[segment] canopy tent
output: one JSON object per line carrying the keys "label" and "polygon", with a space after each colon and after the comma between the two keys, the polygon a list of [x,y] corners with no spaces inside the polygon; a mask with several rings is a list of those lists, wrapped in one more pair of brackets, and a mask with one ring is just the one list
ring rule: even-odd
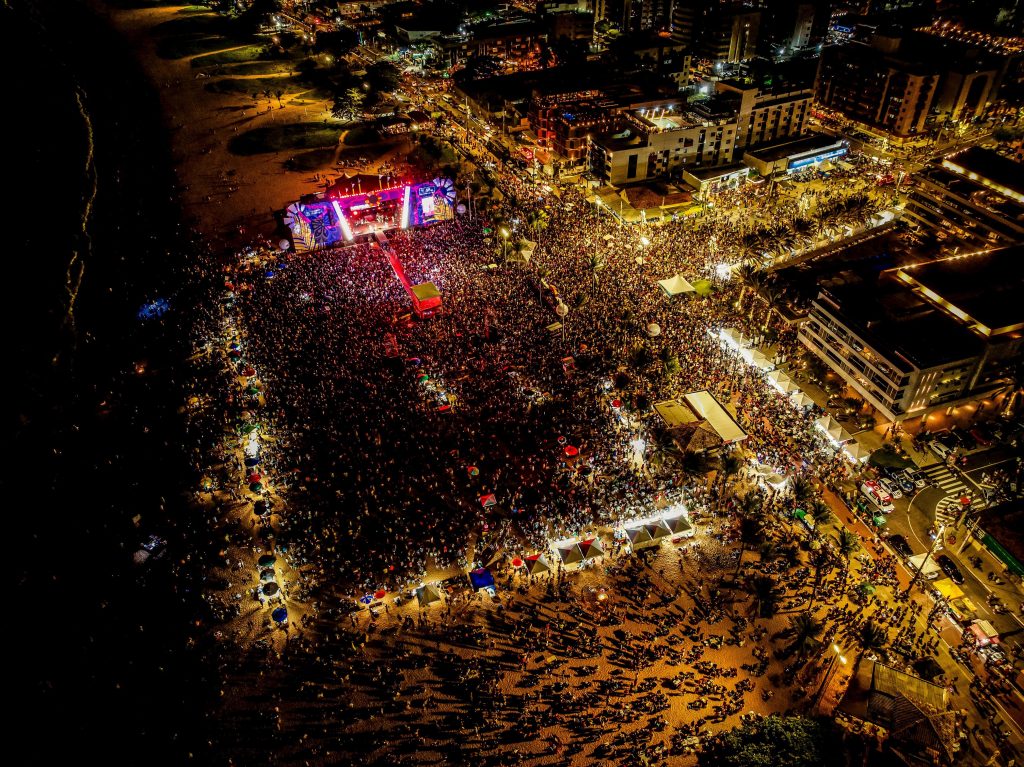
{"label": "canopy tent", "polygon": [[750,356],[749,362],[760,370],[765,371],[771,371],[774,367],[774,363],[759,349],[753,349]]}
{"label": "canopy tent", "polygon": [[724,328],[719,331],[718,335],[720,339],[733,348],[737,350],[746,346],[748,342],[740,332],[734,328]]}
{"label": "canopy tent", "polygon": [[476,591],[484,588],[494,588],[495,584],[495,579],[488,569],[483,567],[472,570],[468,575],[471,584]]}
{"label": "canopy tent", "polygon": [[798,408],[807,408],[814,404],[813,400],[803,391],[798,389],[790,394],[789,397],[790,401]]}
{"label": "canopy tent", "polygon": [[926,552],[921,554],[915,555],[908,558],[908,563],[913,573],[920,572],[920,576],[927,579],[933,579],[942,574],[942,570],[935,561],[931,554]]}
{"label": "canopy tent", "polygon": [[560,547],[557,551],[563,565],[570,565],[583,561],[583,553],[580,548],[578,543],[574,543],[568,546]]}
{"label": "canopy tent", "polygon": [[947,577],[934,582],[931,587],[947,600],[955,600],[964,596],[963,590]]}
{"label": "canopy tent", "polygon": [[664,522],[671,531],[673,535],[681,535],[687,537],[693,536],[695,531],[692,524],[685,514],[678,515],[664,518]]}
{"label": "canopy tent", "polygon": [[630,542],[631,550],[636,551],[658,545],[659,541],[654,540],[644,525],[625,529],[626,535]]}
{"label": "canopy tent", "polygon": [[663,280],[659,280],[658,283],[665,294],[670,297],[682,294],[690,294],[696,292],[694,286],[687,280],[678,274]]}
{"label": "canopy tent", "polygon": [[852,439],[852,436],[833,418],[828,414],[817,419],[814,423],[815,427],[824,433],[830,440],[834,444],[838,446]]}
{"label": "canopy tent", "polygon": [[409,291],[416,313],[420,315],[428,311],[436,310],[441,304],[441,293],[433,282],[425,282],[411,287]]}
{"label": "canopy tent", "polygon": [[578,545],[583,555],[583,559],[586,560],[602,557],[605,553],[602,546],[597,538],[592,538],[587,540],[581,541]]}
{"label": "canopy tent", "polygon": [[421,607],[424,607],[435,602],[441,601],[442,597],[440,591],[435,584],[426,584],[414,590],[414,593],[419,602]]}
{"label": "canopy tent", "polygon": [[774,370],[767,375],[768,382],[781,393],[785,395],[798,390],[797,386],[789,376],[784,372],[780,370]]}
{"label": "canopy tent", "polygon": [[525,558],[525,567],[530,574],[541,574],[552,570],[551,566],[542,554],[535,554]]}
{"label": "canopy tent", "polygon": [[523,238],[519,244],[519,252],[523,260],[528,261],[533,255],[536,249],[537,242]]}
{"label": "canopy tent", "polygon": [[973,636],[978,646],[983,646],[994,643],[999,643],[999,636],[992,624],[984,620],[975,620],[970,624],[969,631]]}
{"label": "canopy tent", "polygon": [[644,526],[646,530],[653,540],[658,541],[671,536],[673,533],[664,520],[658,520],[657,522],[648,524]]}
{"label": "canopy tent", "polygon": [[842,448],[843,453],[854,463],[861,463],[867,460],[870,456],[872,451],[859,444],[855,439],[844,444]]}

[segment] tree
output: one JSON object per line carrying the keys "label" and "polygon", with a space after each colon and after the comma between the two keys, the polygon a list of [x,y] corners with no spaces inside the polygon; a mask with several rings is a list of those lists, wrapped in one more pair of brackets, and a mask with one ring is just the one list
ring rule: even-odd
{"label": "tree", "polygon": [[793,641],[787,650],[787,654],[795,652],[802,658],[819,645],[819,638],[824,630],[824,625],[811,612],[803,612],[792,616],[790,620],[790,629],[793,635]]}
{"label": "tree", "polygon": [[527,216],[527,222],[533,229],[536,237],[539,239],[539,234],[549,225],[549,217],[545,210],[537,209],[530,212]]}
{"label": "tree", "polygon": [[822,545],[811,553],[811,562],[815,571],[813,587],[807,607],[807,611],[811,610],[815,601],[823,578],[834,567],[833,556],[829,549]]}
{"label": "tree", "polygon": [[368,67],[366,71],[366,79],[371,89],[380,92],[390,92],[395,90],[399,85],[401,81],[400,73],[397,67],[389,61],[378,61]]}
{"label": "tree", "polygon": [[810,480],[801,475],[795,475],[792,479],[791,484],[791,488],[796,504],[801,507],[807,505],[814,493],[814,485]]}
{"label": "tree", "polygon": [[606,264],[603,258],[596,254],[591,254],[587,260],[588,268],[591,274],[593,288],[596,293],[599,283],[599,272],[605,268]]}
{"label": "tree", "polygon": [[844,528],[838,532],[836,539],[838,553],[848,561],[852,555],[859,547],[859,537],[854,533]]}
{"label": "tree", "polygon": [[815,499],[810,503],[808,512],[814,521],[816,531],[820,526],[828,524],[833,521],[834,515],[830,507],[825,503],[819,499]]}
{"label": "tree", "polygon": [[861,647],[863,652],[879,652],[883,650],[888,640],[888,635],[886,631],[872,620],[867,620],[860,628],[857,635],[857,639]]}
{"label": "tree", "polygon": [[731,478],[736,475],[742,465],[741,459],[734,453],[730,452],[725,454],[721,458],[721,470],[722,486],[723,490],[726,488]]}
{"label": "tree", "polygon": [[663,371],[666,376],[672,375],[678,372],[681,368],[678,358],[668,345],[662,347],[659,353],[659,358],[663,366]]}
{"label": "tree", "polygon": [[738,521],[739,525],[739,537],[741,546],[737,561],[736,576],[741,568],[744,553],[752,545],[762,540],[765,526],[764,513],[758,498],[749,493],[740,500]]}
{"label": "tree", "polygon": [[748,289],[756,292],[764,283],[764,271],[748,263],[744,263],[737,268],[733,272],[743,285],[738,303],[741,310]]}
{"label": "tree", "polygon": [[366,96],[360,88],[352,87],[336,94],[332,108],[332,115],[338,119],[353,120],[357,118],[361,113],[361,109]]}
{"label": "tree", "polygon": [[843,763],[836,755],[843,753],[841,737],[833,723],[824,718],[784,717],[775,715],[744,722],[741,726],[708,739],[698,755],[699,767],[832,767]]}
{"label": "tree", "polygon": [[638,372],[643,372],[653,363],[653,356],[650,350],[646,344],[641,343],[634,346],[630,351],[628,355],[628,362],[631,367]]}
{"label": "tree", "polygon": [[755,613],[759,618],[772,618],[777,612],[779,603],[784,593],[774,578],[766,575],[757,575],[750,580],[749,587],[752,598],[751,607],[751,612]]}
{"label": "tree", "polygon": [[766,305],[765,318],[762,330],[767,331],[771,324],[771,317],[773,312],[776,311],[781,303],[781,293],[777,290],[767,286],[762,292],[762,297]]}

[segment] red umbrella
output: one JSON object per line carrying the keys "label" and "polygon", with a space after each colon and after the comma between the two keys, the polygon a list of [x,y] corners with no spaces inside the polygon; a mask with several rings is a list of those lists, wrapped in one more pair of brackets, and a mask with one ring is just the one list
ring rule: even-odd
{"label": "red umbrella", "polygon": [[519,568],[517,567],[522,567],[524,565],[524,561],[520,558],[516,557],[512,559],[512,563],[514,567]]}
{"label": "red umbrella", "polygon": [[575,446],[570,445],[565,447],[564,451],[565,455],[569,457],[573,457],[578,455],[579,451]]}
{"label": "red umbrella", "polygon": [[376,591],[373,595],[375,599],[379,600],[384,598],[387,593],[385,589],[381,589]]}
{"label": "red umbrella", "polygon": [[254,472],[248,476],[248,483],[251,484],[255,483],[260,482],[262,478],[260,474]]}
{"label": "red umbrella", "polygon": [[249,377],[254,376],[256,371],[250,366],[248,366],[242,370],[242,376]]}
{"label": "red umbrella", "polygon": [[965,506],[969,505],[973,502],[972,501],[969,497],[964,496],[960,498],[960,503]]}
{"label": "red umbrella", "polygon": [[614,399],[611,403],[612,408],[617,409],[621,408],[621,401],[618,399]]}

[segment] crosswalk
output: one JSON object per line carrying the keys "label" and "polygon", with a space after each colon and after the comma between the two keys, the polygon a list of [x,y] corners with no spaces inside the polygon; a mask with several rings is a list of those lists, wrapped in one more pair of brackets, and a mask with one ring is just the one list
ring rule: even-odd
{"label": "crosswalk", "polygon": [[972,508],[977,509],[981,508],[986,504],[982,498],[978,498],[976,490],[966,484],[944,464],[939,463],[920,469],[919,473],[946,494],[936,506],[935,519],[936,524],[954,525],[961,506],[960,499],[966,495],[974,500]]}

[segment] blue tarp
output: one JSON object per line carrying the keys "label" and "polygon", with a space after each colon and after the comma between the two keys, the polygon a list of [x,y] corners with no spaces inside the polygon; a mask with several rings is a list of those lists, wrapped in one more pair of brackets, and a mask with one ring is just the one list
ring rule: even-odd
{"label": "blue tarp", "polygon": [[272,612],[272,619],[278,623],[283,623],[287,622],[288,618],[288,613],[286,607],[279,607]]}
{"label": "blue tarp", "polygon": [[469,578],[474,589],[491,588],[495,587],[495,581],[493,575],[485,568],[479,568],[469,572]]}

